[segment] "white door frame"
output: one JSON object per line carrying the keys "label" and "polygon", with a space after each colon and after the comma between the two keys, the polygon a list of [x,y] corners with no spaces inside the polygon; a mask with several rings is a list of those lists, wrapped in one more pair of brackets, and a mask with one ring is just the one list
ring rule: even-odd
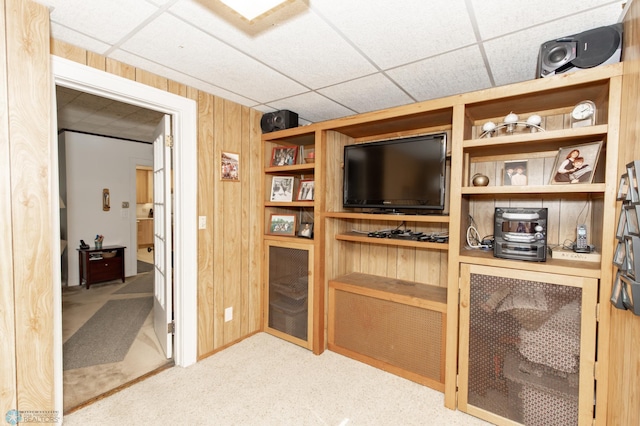
{"label": "white door frame", "polygon": [[[174,183],[174,236],[175,248],[173,262],[175,282],[174,291],[175,349],[174,358],[176,365],[186,367],[197,362],[197,228],[196,224],[197,208],[197,108],[194,100],[180,96],[59,57],[51,55],[54,84],[172,115],[173,121],[174,150],[173,155]],[[54,351],[62,353],[62,337],[56,333],[54,340]],[[54,305],[54,320],[61,325],[61,304]],[[56,357],[57,381],[61,381],[62,356]],[[57,153],[57,131],[52,136],[52,151]],[[59,301],[61,296],[61,286],[55,283],[54,294]],[[54,184],[52,198],[58,201],[58,185]],[[57,390],[62,390],[62,382],[56,385]]]}

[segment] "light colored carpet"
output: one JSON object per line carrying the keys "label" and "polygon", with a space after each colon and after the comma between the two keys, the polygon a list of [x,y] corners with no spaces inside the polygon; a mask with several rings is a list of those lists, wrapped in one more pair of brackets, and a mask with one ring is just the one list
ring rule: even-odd
{"label": "light colored carpet", "polygon": [[146,262],[139,260],[137,260],[137,272],[138,274],[146,272],[150,272],[153,271],[154,265],[151,263]]}
{"label": "light colored carpet", "polygon": [[342,425],[487,425],[487,423],[458,411],[445,409],[443,394],[426,387],[329,351],[317,356],[307,350],[265,333],[259,333],[187,368],[176,367],[169,369],[64,417],[64,425],[121,425],[125,424],[148,425],[171,423],[194,425]]}
{"label": "light colored carpet", "polygon": [[63,344],[63,370],[75,369],[98,364],[114,363],[123,360],[141,328],[146,318],[153,307],[153,298],[149,297],[124,299],[110,300],[103,305],[85,324]]}

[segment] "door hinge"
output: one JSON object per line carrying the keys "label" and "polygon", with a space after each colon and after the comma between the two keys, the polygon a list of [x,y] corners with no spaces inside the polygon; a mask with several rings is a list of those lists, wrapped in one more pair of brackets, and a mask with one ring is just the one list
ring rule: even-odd
{"label": "door hinge", "polygon": [[166,139],[165,143],[167,147],[173,148],[173,141],[174,143],[173,136],[171,135],[166,135]]}
{"label": "door hinge", "polygon": [[168,324],[167,330],[168,334],[175,334],[175,322],[173,321],[169,323]]}

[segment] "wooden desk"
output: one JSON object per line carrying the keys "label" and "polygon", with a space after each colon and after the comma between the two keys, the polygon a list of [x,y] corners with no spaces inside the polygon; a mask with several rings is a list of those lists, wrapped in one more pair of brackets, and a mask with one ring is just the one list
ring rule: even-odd
{"label": "wooden desk", "polygon": [[[80,285],[86,284],[86,288],[89,289],[91,284],[104,281],[114,280],[119,278],[125,283],[125,255],[124,257],[125,246],[114,245],[112,246],[105,246],[100,249],[88,248],[90,249],[77,249],[79,253],[79,273]],[[116,252],[115,256],[108,258],[101,256],[106,252]]]}

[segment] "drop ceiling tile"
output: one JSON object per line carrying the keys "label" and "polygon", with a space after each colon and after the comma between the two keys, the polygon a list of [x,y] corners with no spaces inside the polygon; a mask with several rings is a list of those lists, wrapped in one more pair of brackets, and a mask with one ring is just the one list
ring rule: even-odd
{"label": "drop ceiling tile", "polygon": [[315,92],[310,92],[269,103],[269,106],[277,110],[287,109],[297,113],[302,120],[313,123],[342,117],[355,114],[355,112]]}
{"label": "drop ceiling tile", "polygon": [[478,46],[473,46],[387,71],[388,75],[417,100],[420,101],[442,97],[486,88],[492,86]]}
{"label": "drop ceiling tile", "polygon": [[[145,57],[149,60],[165,66],[176,71],[187,74],[211,84],[220,86],[236,94],[255,100],[260,103],[305,92],[305,88],[274,70],[238,51],[197,29],[170,15],[165,13],[143,28],[121,46],[124,51]],[[162,46],[162,49],[150,49],[149,46]]]}
{"label": "drop ceiling tile", "polygon": [[415,61],[475,43],[476,39],[464,0],[407,0],[400,2],[393,2],[386,0],[368,0],[366,3],[340,0],[325,0],[321,2],[312,2],[310,6],[331,22],[366,55],[374,61],[380,68],[385,69]]}
{"label": "drop ceiling tile", "polygon": [[159,10],[145,0],[66,0],[55,2],[53,10],[50,15],[52,21],[90,37],[109,43],[116,43]]}
{"label": "drop ceiling tile", "polygon": [[90,51],[102,54],[109,49],[110,45],[101,41],[95,39],[68,28],[55,22],[51,22],[51,33],[53,38],[75,46],[79,46]]}
{"label": "drop ceiling tile", "polygon": [[403,91],[383,74],[378,73],[369,76],[339,84],[318,90],[318,92],[331,99],[359,113],[367,112],[411,103],[416,101]]}
{"label": "drop ceiling tile", "polygon": [[540,45],[547,41],[578,33],[590,29],[605,25],[615,24],[617,18],[615,10],[609,9],[607,13],[599,8],[591,11],[582,13],[558,22],[553,22],[535,27],[486,42],[483,44],[496,85],[503,85],[535,78],[538,56]]}
{"label": "drop ceiling tile", "polygon": [[[476,16],[479,31],[483,39],[488,39],[545,23],[562,19],[563,20],[555,22],[560,30],[564,25],[564,19],[576,16],[582,12],[597,8],[596,13],[602,15],[602,22],[616,23],[623,9],[623,4],[627,1],[595,0],[582,0],[578,2],[571,1],[543,0],[538,0],[534,3],[528,0],[524,0],[501,2],[488,2],[484,0],[470,0]],[[567,35],[571,33],[558,33],[558,37],[562,35]],[[599,26],[608,24],[597,24]]]}
{"label": "drop ceiling tile", "polygon": [[281,22],[255,34],[249,33],[227,21],[199,1],[182,1],[171,7],[170,12],[251,56],[306,86],[313,89],[360,77],[375,72],[375,67],[323,20],[307,9]]}

